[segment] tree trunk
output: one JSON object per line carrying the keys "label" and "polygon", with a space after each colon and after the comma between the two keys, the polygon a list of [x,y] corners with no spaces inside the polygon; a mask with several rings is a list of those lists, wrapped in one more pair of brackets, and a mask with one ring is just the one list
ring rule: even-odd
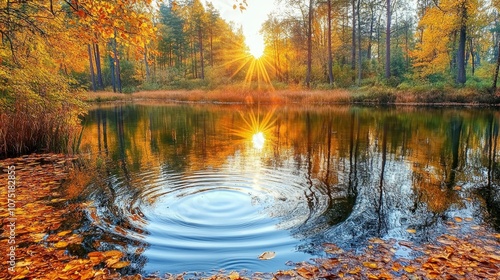
{"label": "tree trunk", "polygon": [[374,17],[373,8],[371,8],[372,10],[370,21],[370,27],[368,37],[367,57],[368,60],[371,60],[372,56],[372,47],[373,35],[374,21],[375,21]]}
{"label": "tree trunk", "polygon": [[473,46],[473,41],[471,37],[469,40],[470,49],[471,63],[471,75],[474,76],[475,72],[475,58]]}
{"label": "tree trunk", "polygon": [[334,81],[333,72],[333,68],[332,47],[332,43],[331,39],[332,35],[332,31],[331,20],[332,20],[331,15],[331,0],[327,0],[328,10],[328,30],[327,34],[328,38],[327,37],[328,51],[328,70],[329,84],[333,86]]}
{"label": "tree trunk", "polygon": [[[109,57],[110,71],[111,81],[113,89],[113,92],[116,92],[116,78],[115,63],[113,58],[110,53]],[[108,45],[110,49],[113,49],[113,42],[110,38]]]}
{"label": "tree trunk", "polygon": [[95,78],[93,62],[91,46],[90,44],[87,45],[88,47],[89,65],[91,77],[92,87],[92,89],[95,93],[96,89],[96,82]]}
{"label": "tree trunk", "polygon": [[312,31],[313,11],[313,0],[309,0],[308,22],[307,46],[308,47],[307,60],[307,66],[306,81],[306,85],[309,89],[310,85],[312,72]]}
{"label": "tree trunk", "polygon": [[386,45],[385,72],[385,79],[389,79],[391,75],[391,52],[390,54],[391,48],[391,7],[390,0],[387,0],[387,8],[386,6],[387,11],[387,15],[386,34]]}
{"label": "tree trunk", "polygon": [[97,82],[98,88],[102,90],[104,89],[104,85],[103,81],[101,63],[100,56],[100,52],[98,43],[95,43],[94,46],[94,52],[95,60],[97,75]]}
{"label": "tree trunk", "polygon": [[466,25],[467,13],[467,9],[464,1],[461,8],[461,24],[459,34],[459,42],[457,56],[457,76],[456,80],[457,84],[465,84],[466,80],[465,63],[465,57],[466,35]]}
{"label": "tree trunk", "polygon": [[113,51],[114,55],[115,69],[115,79],[116,87],[119,93],[123,92],[122,91],[120,67],[120,61],[118,56],[117,45],[116,35],[117,33],[115,28]]}
{"label": "tree trunk", "polygon": [[212,28],[214,27],[211,27],[210,34],[210,64],[212,68],[214,66],[213,49],[213,30]]}
{"label": "tree trunk", "polygon": [[358,44],[358,71],[357,84],[358,86],[361,84],[362,74],[362,58],[361,54],[362,50],[361,39],[361,29],[360,10],[360,4],[361,0],[358,0],[357,5],[357,18],[358,30],[357,34]]}
{"label": "tree trunk", "polygon": [[492,92],[495,93],[497,88],[497,82],[499,73],[500,63],[500,41],[499,39],[498,43],[497,60],[494,75],[493,79]]}
{"label": "tree trunk", "polygon": [[[352,37],[351,56],[351,69],[354,70],[355,70],[356,66],[356,0],[352,0]],[[354,80],[354,75],[353,77],[353,82]]]}
{"label": "tree trunk", "polygon": [[147,56],[147,47],[145,44],[144,49],[144,60],[146,76],[146,82],[149,82],[150,80],[150,69]]}
{"label": "tree trunk", "polygon": [[201,72],[200,77],[202,79],[204,79],[204,64],[203,45],[203,35],[201,26],[199,26],[198,29],[199,50],[200,58],[200,68]]}

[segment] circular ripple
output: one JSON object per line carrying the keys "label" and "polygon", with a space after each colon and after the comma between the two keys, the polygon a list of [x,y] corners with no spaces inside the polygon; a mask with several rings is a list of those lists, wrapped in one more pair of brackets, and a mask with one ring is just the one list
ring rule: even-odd
{"label": "circular ripple", "polygon": [[[221,170],[206,170],[187,174],[183,174],[162,170],[144,173],[126,183],[124,179],[110,178],[108,183],[109,191],[98,190],[94,194],[96,209],[90,211],[89,217],[102,229],[119,235],[126,240],[139,240],[147,244],[147,249],[141,254],[148,259],[143,269],[147,271],[175,272],[190,271],[209,271],[214,269],[268,271],[281,267],[288,261],[304,261],[304,254],[296,251],[299,240],[292,236],[292,230],[305,224],[321,215],[327,207],[328,199],[322,191],[306,180],[303,174],[294,174],[289,170],[260,168],[256,171],[238,172],[229,167]],[[257,258],[263,251],[276,251],[276,259],[264,262]],[[111,193],[107,196],[101,193]]]}

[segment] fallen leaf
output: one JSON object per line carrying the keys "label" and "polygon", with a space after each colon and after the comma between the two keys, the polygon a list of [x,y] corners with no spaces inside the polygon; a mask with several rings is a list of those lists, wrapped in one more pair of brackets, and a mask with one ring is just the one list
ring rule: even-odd
{"label": "fallen leaf", "polygon": [[117,262],[109,266],[111,268],[115,269],[119,269],[127,266],[131,264],[130,263],[129,261],[121,261]]}
{"label": "fallen leaf", "polygon": [[118,258],[118,259],[124,256],[123,252],[116,250],[109,250],[111,251],[107,251],[103,252],[104,256],[108,258],[114,257],[112,258]]}
{"label": "fallen leaf", "polygon": [[363,266],[368,267],[366,268],[376,269],[378,268],[377,264],[373,262],[363,262]]}
{"label": "fallen leaf", "polygon": [[297,269],[297,273],[303,277],[308,279],[312,279],[315,278],[317,271],[318,273],[318,268],[314,266],[303,266]]}
{"label": "fallen leaf", "polygon": [[68,246],[68,243],[64,241],[60,241],[56,243],[55,242],[54,247],[59,249],[64,248]]}
{"label": "fallen leaf", "polygon": [[340,248],[335,244],[331,243],[324,243],[323,246],[325,249],[323,250],[327,253],[332,254],[340,254],[344,252],[344,250]]}
{"label": "fallen leaf", "polygon": [[276,255],[276,253],[271,251],[268,251],[263,253],[257,257],[261,260],[268,260],[273,259]]}
{"label": "fallen leaf", "polygon": [[57,236],[62,237],[72,232],[71,230],[66,230],[68,231],[63,231],[58,233]]}
{"label": "fallen leaf", "polygon": [[106,262],[106,266],[111,267],[119,262],[120,262],[119,258],[118,258],[113,257],[108,259],[104,262]]}
{"label": "fallen leaf", "polygon": [[339,263],[340,263],[338,259],[334,258],[330,259],[327,259],[322,261],[321,264],[322,267],[327,270],[331,270],[336,267],[337,267]]}
{"label": "fallen leaf", "polygon": [[31,265],[33,262],[27,261],[21,261],[16,263],[16,267],[23,267]]}
{"label": "fallen leaf", "polygon": [[405,271],[409,273],[414,273],[416,270],[416,268],[412,266],[408,266],[404,268]]}
{"label": "fallen leaf", "polygon": [[361,267],[357,266],[355,268],[350,270],[351,271],[348,271],[349,274],[353,274],[353,275],[357,274],[361,271]]}
{"label": "fallen leaf", "polygon": [[382,239],[378,238],[373,238],[369,240],[369,242],[377,244],[383,244],[386,242]]}
{"label": "fallen leaf", "polygon": [[415,234],[416,233],[416,229],[410,229],[410,228],[406,230],[408,233]]}
{"label": "fallen leaf", "polygon": [[464,220],[462,218],[457,216],[458,217],[454,217],[454,220],[457,222],[461,222]]}
{"label": "fallen leaf", "polygon": [[35,234],[36,233],[30,235],[33,239],[33,241],[37,243],[43,240],[43,238],[47,235],[44,233],[39,233]]}

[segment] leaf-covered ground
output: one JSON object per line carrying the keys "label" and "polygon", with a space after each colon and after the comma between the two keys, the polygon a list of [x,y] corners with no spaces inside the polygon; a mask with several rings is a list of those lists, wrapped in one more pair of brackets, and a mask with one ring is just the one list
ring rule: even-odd
{"label": "leaf-covered ground", "polygon": [[[131,264],[122,252],[114,250],[87,253],[84,257],[79,258],[68,253],[72,247],[82,242],[81,232],[73,227],[78,223],[67,223],[68,219],[79,220],[82,215],[82,205],[73,201],[83,189],[86,183],[85,173],[75,176],[74,163],[75,158],[69,158],[62,155],[47,154],[45,155],[33,155],[0,161],[0,204],[2,224],[0,242],[2,261],[0,265],[0,279],[192,279],[194,276],[180,275],[145,276],[141,275],[121,275],[122,270]],[[440,236],[435,242],[419,246],[409,241],[373,239],[361,254],[343,250],[332,243],[322,244],[328,257],[297,264],[293,269],[271,273],[256,273],[249,275],[243,272],[225,272],[205,279],[285,279],[500,279],[500,234],[491,232],[480,226],[470,226],[475,231],[465,236],[458,234],[459,225],[473,221],[456,217],[454,222],[449,224],[450,229],[449,234]],[[403,247],[411,253],[412,259],[399,258],[395,253]],[[10,181],[15,181],[15,188],[8,189],[9,171],[15,170],[15,178],[10,177]],[[13,239],[15,243],[15,264],[9,261]],[[15,237],[11,235],[11,227],[13,220],[15,224]]]}

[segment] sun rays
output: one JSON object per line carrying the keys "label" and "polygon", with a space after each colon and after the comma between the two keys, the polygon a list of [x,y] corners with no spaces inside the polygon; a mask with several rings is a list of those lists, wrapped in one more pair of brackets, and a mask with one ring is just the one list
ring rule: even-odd
{"label": "sun rays", "polygon": [[250,141],[255,149],[259,150],[263,149],[265,145],[272,137],[272,132],[276,119],[274,116],[274,108],[269,111],[262,117],[259,111],[256,112],[252,109],[246,114],[240,110],[239,113],[244,124],[240,128],[236,129],[232,129],[233,134]]}
{"label": "sun rays", "polygon": [[253,83],[257,83],[258,89],[269,89],[274,90],[269,73],[266,69],[272,69],[274,68],[266,53],[264,38],[257,36],[245,40],[246,45],[242,53],[234,54],[234,58],[227,63],[226,66],[231,65],[236,65],[236,70],[234,70],[230,77],[232,79],[236,77],[239,73],[244,73],[244,85],[250,87],[251,87]]}

